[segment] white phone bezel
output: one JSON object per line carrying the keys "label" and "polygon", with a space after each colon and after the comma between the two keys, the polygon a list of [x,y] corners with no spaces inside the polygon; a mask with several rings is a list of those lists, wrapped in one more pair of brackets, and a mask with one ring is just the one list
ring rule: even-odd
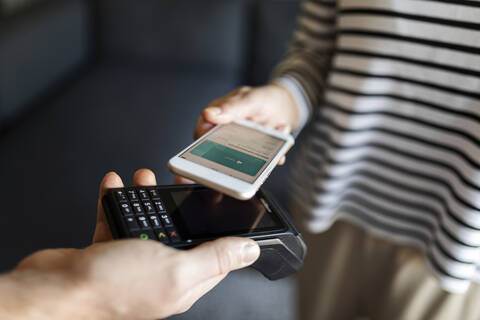
{"label": "white phone bezel", "polygon": [[290,134],[286,134],[275,130],[269,129],[250,121],[244,120],[238,120],[233,123],[252,128],[285,141],[285,143],[272,160],[254,182],[250,183],[190,161],[180,157],[184,153],[202,140],[206,139],[210,135],[220,128],[220,125],[214,128],[195,141],[168,161],[168,169],[174,173],[190,179],[238,199],[243,200],[247,200],[253,197],[263,183],[280,160],[283,155],[294,145],[294,139]]}

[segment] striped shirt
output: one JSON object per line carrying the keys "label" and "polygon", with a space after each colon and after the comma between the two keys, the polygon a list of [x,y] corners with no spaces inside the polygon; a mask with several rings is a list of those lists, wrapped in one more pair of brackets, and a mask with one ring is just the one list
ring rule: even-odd
{"label": "striped shirt", "polygon": [[371,231],[402,243],[416,246],[424,252],[426,262],[445,290],[458,293],[465,292],[472,281],[480,280],[480,0],[309,0],[303,2],[296,32],[288,55],[275,71],[275,78],[289,89],[297,103],[303,123],[310,118],[309,133],[300,149],[292,180],[295,206],[306,217],[309,230],[320,233],[340,218],[357,223]]}

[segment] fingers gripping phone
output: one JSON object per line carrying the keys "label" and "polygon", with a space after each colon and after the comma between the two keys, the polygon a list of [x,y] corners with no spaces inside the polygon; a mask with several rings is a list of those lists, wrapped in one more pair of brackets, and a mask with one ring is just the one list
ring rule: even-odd
{"label": "fingers gripping phone", "polygon": [[291,135],[268,129],[252,122],[241,119],[230,124],[218,126],[211,130],[170,160],[168,164],[169,169],[174,173],[190,179],[238,199],[245,200],[250,199],[258,190],[286,152],[293,146],[294,140]]}
{"label": "fingers gripping phone", "polygon": [[180,186],[160,186],[111,189],[102,200],[103,205],[112,234],[115,239],[126,238],[134,238],[159,241],[174,248],[187,249],[208,241],[225,236],[234,236],[247,237],[256,241],[262,250],[260,256],[253,266],[271,281],[291,275],[301,268],[306,252],[306,247],[300,234],[290,219],[267,193],[260,191],[249,201],[241,201],[200,185],[182,185]]}

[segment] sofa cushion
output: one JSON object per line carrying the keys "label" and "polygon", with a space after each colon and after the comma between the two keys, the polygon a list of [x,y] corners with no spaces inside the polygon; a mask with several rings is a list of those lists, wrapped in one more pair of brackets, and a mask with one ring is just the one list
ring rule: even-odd
{"label": "sofa cushion", "polygon": [[125,58],[146,61],[153,61],[165,68],[181,70],[201,69],[205,70],[240,71],[243,65],[245,51],[247,14],[245,0],[161,0],[136,0],[134,6],[130,0],[103,0],[98,2],[99,11],[100,41],[104,56],[108,60]]}

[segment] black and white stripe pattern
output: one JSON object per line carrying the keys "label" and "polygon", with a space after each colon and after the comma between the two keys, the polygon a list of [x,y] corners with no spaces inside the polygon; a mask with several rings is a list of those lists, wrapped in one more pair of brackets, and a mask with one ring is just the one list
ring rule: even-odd
{"label": "black and white stripe pattern", "polygon": [[339,218],[355,221],[373,232],[387,236],[397,241],[418,246],[425,252],[427,262],[446,290],[464,293],[472,280],[480,278],[480,1],[418,0],[311,0],[304,2],[289,54],[275,71],[275,76],[283,81],[295,80],[288,90],[299,89],[295,96],[300,106],[311,106],[312,121],[309,136],[299,155],[292,179],[295,205],[306,215],[311,230],[319,233]]}

